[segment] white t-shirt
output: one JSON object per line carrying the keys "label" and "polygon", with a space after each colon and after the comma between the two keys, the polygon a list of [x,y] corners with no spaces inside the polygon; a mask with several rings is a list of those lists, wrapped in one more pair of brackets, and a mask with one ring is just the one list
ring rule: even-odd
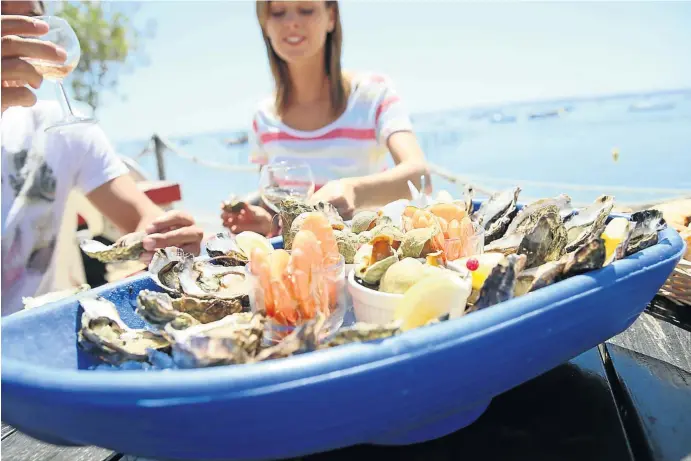
{"label": "white t-shirt", "polygon": [[264,99],[254,116],[252,128],[249,132],[250,161],[261,164],[283,161],[302,161],[309,164],[314,174],[317,187],[329,181],[349,177],[364,176],[379,172],[386,168],[385,160],[388,152],[387,141],[389,136],[398,131],[412,131],[412,124],[404,105],[387,76],[365,73],[354,76],[351,82],[352,87],[345,112],[336,120],[323,128],[312,131],[300,131],[285,125],[276,114],[273,97]]}
{"label": "white t-shirt", "polygon": [[2,316],[22,310],[22,297],[42,295],[53,290],[54,275],[57,269],[54,254],[57,237],[69,192],[75,187],[86,194],[107,182],[128,172],[126,165],[119,159],[104,133],[97,125],[87,125],[46,133],[43,129],[62,117],[62,109],[53,101],[40,101],[31,108],[15,107],[7,109],[1,117],[2,141],[2,297]]}

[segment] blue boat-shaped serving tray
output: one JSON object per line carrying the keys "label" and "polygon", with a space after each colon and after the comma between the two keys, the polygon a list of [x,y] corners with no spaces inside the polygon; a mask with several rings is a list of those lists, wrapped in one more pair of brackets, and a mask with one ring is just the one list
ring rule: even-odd
{"label": "blue boat-shaped serving tray", "polygon": [[2,319],[2,420],[39,440],[62,445],[96,445],[122,453],[169,460],[259,460],[298,456],[363,443],[386,445],[410,444],[440,437],[473,423],[486,409],[492,398],[574,357],[630,327],[663,284],[683,254],[684,242],[673,229],[659,232],[659,243],[602,269],[574,277],[501,304],[462,317],[411,331],[379,342],[352,344],[262,363],[197,369],[152,371],[88,370],[96,362],[76,346],[81,313],[79,297],[102,295],[116,304],[124,321],[134,328],[144,326],[134,311],[136,294],[142,289],[158,289],[147,274],[112,284],[45,306],[18,313]]}

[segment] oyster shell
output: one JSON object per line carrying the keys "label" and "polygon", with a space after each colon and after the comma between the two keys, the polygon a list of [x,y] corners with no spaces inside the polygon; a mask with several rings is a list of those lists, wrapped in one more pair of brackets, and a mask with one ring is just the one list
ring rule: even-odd
{"label": "oyster shell", "polygon": [[228,266],[243,266],[247,264],[249,258],[239,247],[235,239],[229,233],[221,232],[223,233],[218,233],[212,238],[207,241],[206,246],[207,253],[214,258],[219,258],[215,260],[216,263]]}
{"label": "oyster shell", "polygon": [[344,258],[346,264],[352,264],[359,245],[357,239],[357,235],[347,230],[334,230],[334,235],[338,246],[339,252]]}
{"label": "oyster shell", "polygon": [[231,213],[238,213],[243,209],[247,207],[247,203],[241,200],[236,197],[232,197],[227,200],[222,202],[222,208],[224,212]]}
{"label": "oyster shell", "polygon": [[433,239],[437,232],[435,228],[426,227],[422,228],[413,229],[405,233],[398,250],[402,258],[406,258],[410,257],[415,258],[424,257],[428,254],[436,251],[433,247]]}
{"label": "oyster shell", "polygon": [[317,349],[325,331],[324,328],[327,318],[322,311],[318,311],[314,319],[299,325],[288,335],[278,343],[262,350],[250,361],[257,362],[288,357],[292,355],[313,351]]}
{"label": "oyster shell", "polygon": [[523,254],[527,256],[526,267],[535,267],[547,262],[559,259],[564,253],[564,249],[567,243],[567,233],[559,215],[558,207],[550,205],[542,208],[537,212],[532,214],[519,225],[514,232],[492,242],[484,248],[485,253],[499,252],[505,255],[516,254]]}
{"label": "oyster shell", "polygon": [[184,313],[188,314],[197,321],[204,324],[213,322],[235,313],[241,312],[245,309],[240,298],[228,299],[213,298],[209,299],[201,299],[185,296],[178,298],[172,298],[167,294],[143,289],[137,296],[137,313],[152,324],[166,324]]}
{"label": "oyster shell", "polygon": [[294,222],[301,214],[316,211],[324,214],[328,219],[333,230],[341,230],[345,229],[345,224],[334,206],[326,202],[319,202],[313,206],[299,200],[292,198],[283,199],[279,204],[279,215],[281,219],[283,241],[285,250],[291,250],[294,237],[300,229],[300,222],[294,226]]}
{"label": "oyster shell", "polygon": [[602,268],[605,262],[606,256],[606,249],[604,240],[600,238],[593,238],[585,244],[578,248],[576,251],[569,254],[564,257],[565,265],[563,271],[563,278],[567,278],[576,275],[588,272]]}
{"label": "oyster shell", "polygon": [[494,268],[480,289],[479,296],[472,309],[473,311],[489,307],[496,304],[506,301],[514,297],[515,285],[518,274],[522,271],[527,257],[523,255],[509,255],[499,262]]}
{"label": "oyster shell", "polygon": [[172,356],[176,364],[182,368],[192,368],[245,363],[251,360],[256,354],[260,347],[264,329],[265,318],[262,314],[236,313],[215,322],[192,326],[181,330],[177,330],[166,325],[165,331],[172,344]]}
{"label": "oyster shell", "polygon": [[521,271],[518,275],[514,291],[514,298],[555,283],[561,280],[565,262],[561,261],[551,261],[539,266]]}
{"label": "oyster shell", "polygon": [[503,236],[511,221],[517,215],[517,201],[521,188],[517,186],[512,188],[492,195],[488,200],[483,203],[473,216],[478,223],[485,229],[485,245]]}
{"label": "oyster shell", "polygon": [[571,252],[582,246],[585,242],[589,241],[592,237],[599,236],[604,229],[606,220],[613,208],[614,204],[614,197],[607,195],[602,195],[595,200],[594,203],[569,218],[564,222],[568,235],[568,243],[566,249],[567,252]]}
{"label": "oyster shell", "polygon": [[154,282],[169,293],[178,294],[182,292],[179,279],[180,273],[183,267],[183,261],[187,258],[193,257],[187,254],[181,249],[174,247],[168,247],[163,249],[159,249],[155,251],[148,268],[150,275]]}
{"label": "oyster shell", "polygon": [[360,279],[367,284],[374,285],[378,283],[389,267],[398,261],[398,257],[396,253],[392,248],[393,240],[390,236],[382,235],[373,238],[370,244],[372,247],[371,253],[357,262],[355,275]]}
{"label": "oyster shell", "polygon": [[319,349],[333,347],[355,342],[362,342],[379,340],[398,335],[402,332],[400,328],[400,322],[394,322],[385,325],[373,324],[358,322],[349,327],[343,328],[339,330],[328,340],[319,345]]}
{"label": "oyster shell", "polygon": [[149,349],[165,351],[170,345],[168,340],[158,333],[142,329],[130,329],[121,319],[114,304],[106,299],[100,298],[84,298],[79,301],[84,311],[81,318],[81,327],[78,334],[78,343],[85,349],[96,355],[105,362],[117,365],[129,360],[140,361],[147,361],[149,357],[148,353]]}
{"label": "oyster shell", "polygon": [[631,214],[631,220],[634,224],[634,228],[631,232],[628,243],[626,247],[626,257],[637,252],[654,245],[658,243],[658,232],[666,228],[666,224],[660,211],[655,209],[650,209]]}
{"label": "oyster shell", "polygon": [[568,208],[568,213],[571,213],[570,202],[570,197],[564,194],[554,198],[541,199],[531,203],[519,211],[506,230],[506,235],[516,232],[526,233],[526,229],[532,228],[541,216],[549,212],[556,212],[563,221],[565,214],[564,209]]}
{"label": "oyster shell", "polygon": [[137,260],[144,251],[143,242],[144,238],[148,235],[146,232],[136,232],[124,235],[111,245],[106,245],[95,240],[82,240],[80,243],[80,249],[89,256],[103,263],[122,261]]}
{"label": "oyster shell", "polygon": [[375,211],[367,210],[356,213],[352,219],[351,230],[353,233],[358,234],[363,231],[370,230],[376,226],[378,218],[380,218],[380,214]]}
{"label": "oyster shell", "polygon": [[193,256],[185,253],[181,249],[169,247],[156,252],[149,266],[149,271],[153,280],[166,291],[173,294],[184,294],[192,297],[203,298],[240,299],[243,304],[247,305],[249,301],[249,285],[243,267],[233,266],[217,266],[210,261],[195,261]]}
{"label": "oyster shell", "polygon": [[558,260],[563,255],[567,242],[567,232],[562,222],[556,207],[547,207],[533,228],[533,229],[526,233],[518,248],[517,253],[527,257],[526,264],[526,268],[540,266],[546,262]]}

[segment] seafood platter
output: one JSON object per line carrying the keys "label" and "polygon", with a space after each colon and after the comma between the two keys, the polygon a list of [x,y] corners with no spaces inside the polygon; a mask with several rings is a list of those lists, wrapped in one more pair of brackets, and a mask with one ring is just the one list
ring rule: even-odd
{"label": "seafood platter", "polygon": [[[614,197],[603,195],[584,208],[574,208],[566,194],[520,205],[520,187],[513,187],[476,202],[470,190],[459,201],[447,196],[431,202],[405,201],[377,210],[362,210],[346,223],[330,204],[310,205],[290,198],[279,204],[283,235],[271,241],[256,233],[219,234],[205,243],[206,256],[195,257],[173,247],[157,250],[145,274],[29,309],[2,320],[3,420],[37,439],[64,445],[95,445],[134,455],[167,459],[273,459],[297,456],[363,443],[390,445],[410,444],[437,438],[473,423],[495,396],[566,361],[628,328],[658,291],[684,253],[684,242],[655,209],[623,215],[613,214]],[[140,257],[142,234],[131,234],[110,246],[83,240],[83,251],[103,261],[131,260]]]}

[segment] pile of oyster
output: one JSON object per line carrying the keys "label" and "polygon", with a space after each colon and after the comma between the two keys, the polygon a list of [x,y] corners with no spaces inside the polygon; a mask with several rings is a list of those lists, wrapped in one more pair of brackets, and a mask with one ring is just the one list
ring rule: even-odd
{"label": "pile of oyster", "polygon": [[[659,231],[666,226],[661,213],[653,209],[635,213],[628,217],[609,218],[615,200],[605,194],[583,209],[574,209],[566,195],[536,201],[518,210],[519,187],[493,195],[474,212],[470,196],[421,208],[407,207],[398,223],[380,211],[361,211],[347,225],[330,204],[312,206],[289,198],[279,205],[285,249],[290,250],[294,239],[311,213],[321,213],[328,219],[340,253],[353,268],[355,280],[366,288],[382,292],[404,294],[423,278],[451,275],[472,281],[472,293],[467,300],[465,313],[486,308],[576,275],[595,270],[656,244]],[[210,259],[196,258],[175,247],[157,250],[149,266],[149,274],[161,291],[143,290],[136,295],[136,314],[145,321],[145,328],[132,328],[123,322],[115,305],[103,298],[85,298],[80,301],[83,309],[78,344],[101,360],[101,368],[134,369],[188,368],[254,363],[341,345],[345,343],[381,339],[402,333],[401,319],[386,325],[359,323],[325,334],[326,317],[322,311],[299,325],[278,343],[265,342],[267,312],[251,312],[249,301],[250,284],[244,270],[250,256],[234,236],[220,234],[206,245]],[[86,246],[90,254],[103,260],[138,257],[141,252],[141,235],[125,237],[111,247]],[[479,249],[472,237],[483,235]],[[429,322],[443,321],[448,315]],[[461,245],[452,248],[449,242]]]}

